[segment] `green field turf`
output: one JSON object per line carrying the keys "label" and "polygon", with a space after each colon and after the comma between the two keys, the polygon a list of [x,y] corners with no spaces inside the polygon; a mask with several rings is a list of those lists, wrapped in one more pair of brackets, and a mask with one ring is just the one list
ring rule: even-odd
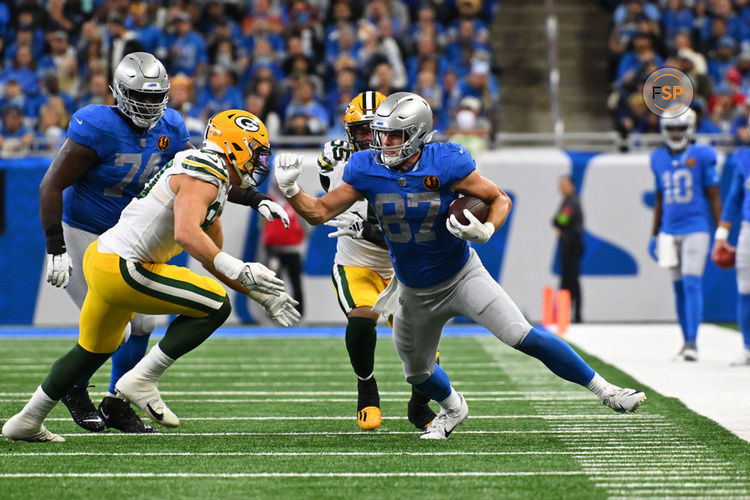
{"label": "green field turf", "polygon": [[[176,363],[164,376],[160,385],[165,400],[182,419],[181,427],[156,435],[88,434],[74,426],[62,404],[52,412],[47,428],[66,436],[67,443],[2,443],[0,454],[0,498],[400,498],[511,498],[704,497],[750,497],[750,445],[678,402],[648,390],[648,400],[636,415],[619,415],[606,408],[588,390],[555,378],[542,364],[515,351],[488,336],[446,336],[441,343],[441,363],[469,404],[471,415],[446,442],[424,441],[404,417],[409,390],[402,377],[399,361],[389,338],[379,338],[376,367],[385,422],[377,432],[361,432],[355,423],[356,387],[342,338],[214,338]],[[18,411],[47,373],[48,365],[72,345],[71,339],[0,339],[0,422]],[[594,367],[613,382],[632,387],[636,382],[610,366],[587,356]],[[109,363],[94,377],[96,402],[108,385]]]}

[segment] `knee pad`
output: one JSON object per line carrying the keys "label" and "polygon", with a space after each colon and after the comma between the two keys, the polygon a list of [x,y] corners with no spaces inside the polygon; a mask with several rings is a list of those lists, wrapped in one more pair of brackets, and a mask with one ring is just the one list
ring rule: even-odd
{"label": "knee pad", "polygon": [[135,336],[145,336],[149,335],[154,331],[156,324],[156,317],[152,315],[144,315],[138,314],[130,321],[129,327],[133,326],[130,333]]}

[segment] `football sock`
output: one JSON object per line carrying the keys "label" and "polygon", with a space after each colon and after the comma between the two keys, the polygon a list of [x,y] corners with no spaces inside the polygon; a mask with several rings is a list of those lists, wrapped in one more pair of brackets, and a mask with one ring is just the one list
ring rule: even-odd
{"label": "football sock", "polygon": [[609,394],[611,391],[612,384],[608,383],[604,378],[597,373],[595,373],[592,379],[586,386],[592,392],[601,399],[605,396]]}
{"label": "football sock", "polygon": [[417,390],[431,399],[437,402],[442,406],[441,402],[445,400],[451,395],[452,389],[449,378],[442,368],[438,365],[435,365],[435,369],[428,379],[419,384],[414,384]]}
{"label": "football sock", "polygon": [[685,294],[682,279],[677,281],[673,281],[673,286],[675,297],[675,301],[676,311],[681,330],[685,339],[687,338],[687,327],[685,315]]}
{"label": "football sock", "polygon": [[50,412],[58,402],[58,400],[53,399],[48,396],[40,385],[33,394],[29,401],[25,406],[20,413],[27,417],[40,423],[44,421]]}
{"label": "football sock", "polygon": [[750,294],[740,294],[738,301],[738,319],[739,325],[743,338],[745,348],[750,350]]}
{"label": "football sock", "polygon": [[358,398],[357,411],[359,411],[366,407],[371,406],[380,407],[379,393],[377,383],[374,377],[370,377],[365,380],[358,379]]}
{"label": "football sock", "polygon": [[451,389],[451,391],[448,397],[441,401],[438,401],[439,406],[443,409],[449,412],[456,411],[460,409],[461,405],[461,398],[455,390]]}
{"label": "football sock", "polygon": [[351,365],[356,375],[361,379],[368,377],[373,373],[374,365],[374,356],[377,336],[376,329],[376,321],[372,319],[363,317],[350,317],[347,324],[345,336],[346,347],[349,355]]}
{"label": "football sock", "polygon": [[422,393],[414,386],[412,386],[412,391],[411,400],[418,405],[427,405],[431,399],[429,397]]}
{"label": "football sock", "polygon": [[702,279],[700,276],[685,275],[683,278],[683,285],[685,293],[685,341],[695,343],[696,341],[699,326],[702,319],[703,308]]}
{"label": "football sock", "polygon": [[52,366],[48,375],[41,386],[45,393],[53,400],[58,400],[86,374],[94,373],[111,355],[111,353],[92,353],[86,350],[77,343],[73,348],[55,362]]}
{"label": "football sock", "polygon": [[151,381],[156,382],[166,369],[174,363],[175,359],[164,353],[160,347],[161,343],[154,346],[133,368],[138,374]]}
{"label": "football sock", "polygon": [[140,359],[144,356],[148,346],[149,339],[150,335],[141,335],[137,336],[131,334],[127,342],[119,347],[112,357],[112,368],[109,389],[109,393],[115,393],[115,385],[121,376],[133,368]]}
{"label": "football sock", "polygon": [[225,295],[223,304],[219,309],[204,317],[198,318],[181,315],[174,319],[167,328],[164,338],[158,344],[162,352],[174,360],[195,348],[208,338],[228,317],[231,312],[231,307],[229,297]]}
{"label": "football sock", "polygon": [[594,376],[595,372],[567,343],[558,337],[548,332],[535,327],[531,329],[523,341],[518,347],[519,350],[542,361],[552,372],[563,379],[583,385],[588,384]]}

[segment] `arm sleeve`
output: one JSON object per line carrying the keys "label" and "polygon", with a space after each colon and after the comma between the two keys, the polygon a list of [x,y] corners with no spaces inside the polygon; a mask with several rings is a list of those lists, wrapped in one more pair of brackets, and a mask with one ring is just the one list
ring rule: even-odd
{"label": "arm sleeve", "polygon": [[231,201],[245,206],[249,206],[255,210],[259,208],[260,203],[266,200],[270,200],[270,197],[253,187],[250,187],[243,189],[237,187],[233,187],[231,191],[232,195],[232,199]]}
{"label": "arm sleeve", "polygon": [[745,180],[740,163],[735,161],[731,186],[724,202],[721,218],[722,221],[734,221],[738,219],[741,211],[741,206],[743,199],[743,189]]}

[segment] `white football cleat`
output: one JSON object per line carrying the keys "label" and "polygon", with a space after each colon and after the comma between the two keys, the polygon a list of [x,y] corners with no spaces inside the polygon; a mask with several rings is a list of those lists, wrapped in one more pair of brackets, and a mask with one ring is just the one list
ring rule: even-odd
{"label": "white football cleat", "polygon": [[686,342],[678,355],[682,360],[687,361],[698,361],[698,352],[696,344],[693,342]]}
{"label": "white football cleat", "polygon": [[730,366],[736,367],[741,366],[750,366],[750,349],[744,348],[742,353],[734,360],[731,362]]}
{"label": "white football cleat", "polygon": [[455,428],[468,416],[469,412],[468,406],[462,394],[458,393],[461,401],[460,408],[454,412],[448,412],[442,408],[425,431],[420,437],[422,439],[447,439]]}
{"label": "white football cleat", "polygon": [[134,404],[138,407],[154,422],[167,427],[175,427],[179,426],[180,422],[179,418],[169,409],[162,399],[156,383],[151,381],[132,370],[122,376],[117,382],[115,387],[118,396]]}
{"label": "white football cleat", "polygon": [[622,413],[635,412],[641,405],[646,398],[645,392],[628,388],[622,388],[612,385],[607,394],[601,398],[603,404],[616,411]]}
{"label": "white football cleat", "polygon": [[7,439],[11,441],[46,442],[65,442],[64,438],[47,430],[43,424],[29,421],[29,419],[24,418],[23,414],[19,413],[9,419],[2,427],[2,435]]}

